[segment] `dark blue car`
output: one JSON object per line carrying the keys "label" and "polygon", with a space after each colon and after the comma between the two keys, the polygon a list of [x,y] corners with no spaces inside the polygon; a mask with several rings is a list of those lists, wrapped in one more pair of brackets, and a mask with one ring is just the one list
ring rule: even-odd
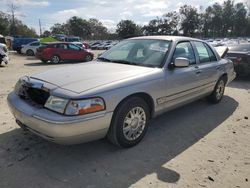
{"label": "dark blue car", "polygon": [[25,45],[29,43],[34,41],[38,41],[38,39],[34,38],[14,38],[12,42],[12,48],[13,50],[19,52],[17,53],[21,53],[22,44],[23,45]]}

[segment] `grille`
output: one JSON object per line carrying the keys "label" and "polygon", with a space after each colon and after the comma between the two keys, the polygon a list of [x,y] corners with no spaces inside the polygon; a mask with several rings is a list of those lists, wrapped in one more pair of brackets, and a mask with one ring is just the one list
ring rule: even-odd
{"label": "grille", "polygon": [[49,93],[41,89],[33,88],[28,88],[27,91],[28,97],[34,102],[40,105],[44,105],[49,97]]}
{"label": "grille", "polygon": [[22,86],[19,90],[18,95],[23,99],[29,102],[34,105],[44,106],[46,102],[50,95],[48,91],[44,91],[44,90],[38,88],[34,88],[25,86]]}

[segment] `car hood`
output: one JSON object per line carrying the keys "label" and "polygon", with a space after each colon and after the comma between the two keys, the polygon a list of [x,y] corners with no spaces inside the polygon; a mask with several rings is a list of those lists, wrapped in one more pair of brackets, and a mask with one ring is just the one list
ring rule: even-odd
{"label": "car hood", "polygon": [[116,63],[96,62],[91,62],[78,65],[68,66],[54,69],[42,73],[36,74],[31,76],[31,78],[37,79],[54,85],[61,88],[72,91],[72,92],[79,93],[92,89],[119,81],[144,74],[150,72],[154,70],[154,68],[146,67],[131,65],[120,64]]}

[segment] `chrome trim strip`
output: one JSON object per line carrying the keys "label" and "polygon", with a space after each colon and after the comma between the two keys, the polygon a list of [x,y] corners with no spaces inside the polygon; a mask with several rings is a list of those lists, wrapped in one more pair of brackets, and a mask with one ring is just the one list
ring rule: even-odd
{"label": "chrome trim strip", "polygon": [[176,100],[182,97],[196,93],[197,91],[201,91],[208,88],[213,86],[217,82],[209,82],[209,83],[201,85],[202,86],[195,87],[184,91],[178,92],[177,93],[166,96],[156,99],[158,105],[165,103],[167,103],[171,101]]}

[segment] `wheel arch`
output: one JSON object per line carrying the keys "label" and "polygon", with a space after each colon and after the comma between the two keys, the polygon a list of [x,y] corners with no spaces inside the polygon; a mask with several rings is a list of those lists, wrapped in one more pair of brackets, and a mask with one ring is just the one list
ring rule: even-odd
{"label": "wheel arch", "polygon": [[114,110],[114,113],[118,111],[117,110],[121,105],[122,104],[128,100],[129,98],[134,97],[138,97],[144,100],[147,104],[149,108],[150,112],[150,117],[151,119],[154,115],[154,111],[155,109],[154,105],[154,101],[152,97],[152,96],[145,92],[136,92],[138,93],[134,93],[127,96],[120,101],[116,106]]}
{"label": "wheel arch", "polygon": [[60,55],[58,53],[54,53],[50,56],[50,60],[53,56],[57,56],[61,59]]}
{"label": "wheel arch", "polygon": [[26,54],[29,52],[27,51],[32,51],[33,53],[34,54],[35,54],[34,50],[29,48],[26,50]]}
{"label": "wheel arch", "polygon": [[228,81],[228,77],[227,73],[223,73],[220,78],[223,78],[227,84]]}

